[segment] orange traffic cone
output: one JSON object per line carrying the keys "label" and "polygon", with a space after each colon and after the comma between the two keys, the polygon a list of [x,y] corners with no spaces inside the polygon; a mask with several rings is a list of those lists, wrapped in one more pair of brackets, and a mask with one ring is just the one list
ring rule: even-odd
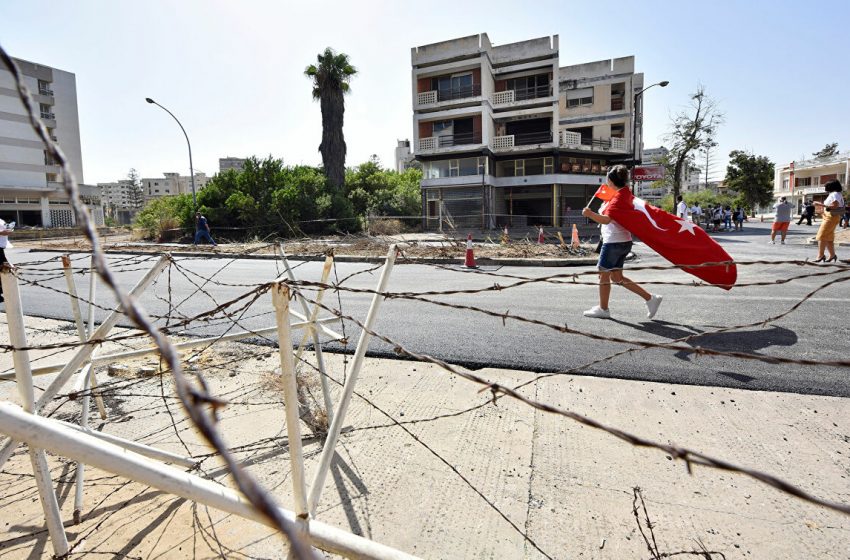
{"label": "orange traffic cone", "polygon": [[537,240],[539,244],[544,244],[545,242],[543,227],[541,226],[539,229],[538,240]]}
{"label": "orange traffic cone", "polygon": [[573,249],[578,249],[580,245],[580,242],[578,234],[577,225],[572,223],[572,228],[571,245]]}
{"label": "orange traffic cone", "polygon": [[468,268],[477,268],[474,257],[472,238],[471,233],[467,237],[466,249],[465,262],[464,266]]}

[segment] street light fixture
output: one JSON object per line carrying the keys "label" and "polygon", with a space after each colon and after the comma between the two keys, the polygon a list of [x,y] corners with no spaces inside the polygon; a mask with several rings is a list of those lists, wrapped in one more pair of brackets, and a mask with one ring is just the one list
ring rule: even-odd
{"label": "street light fixture", "polygon": [[193,167],[191,145],[187,134],[183,126],[173,113],[163,106],[146,96],[145,101],[150,104],[155,104],[168,113],[177,123],[180,127],[186,139],[189,152],[190,175],[191,187],[192,191],[193,209],[197,209],[194,174]]}
{"label": "street light fixture", "polygon": [[645,91],[655,86],[666,87],[670,82],[665,80],[646,87],[635,93],[633,97],[633,102],[632,106],[633,114],[632,141],[631,145],[632,153],[631,164],[632,170],[637,162],[637,146],[635,145],[636,139],[637,117],[638,114],[637,109],[637,105],[638,97],[642,95]]}

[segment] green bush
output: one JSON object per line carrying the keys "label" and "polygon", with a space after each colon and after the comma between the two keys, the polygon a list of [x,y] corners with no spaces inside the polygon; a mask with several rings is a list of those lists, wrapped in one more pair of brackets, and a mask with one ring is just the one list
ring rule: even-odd
{"label": "green bush", "polygon": [[141,230],[143,238],[159,241],[179,239],[183,235],[192,231],[194,227],[194,217],[192,211],[192,202],[191,195],[184,194],[175,196],[158,198],[151,201],[137,214],[134,223],[134,228]]}

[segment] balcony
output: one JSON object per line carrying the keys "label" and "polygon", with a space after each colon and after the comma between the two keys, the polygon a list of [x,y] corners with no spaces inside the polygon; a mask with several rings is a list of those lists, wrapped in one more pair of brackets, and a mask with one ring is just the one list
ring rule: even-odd
{"label": "balcony", "polygon": [[541,131],[539,132],[521,133],[494,137],[491,146],[494,151],[506,150],[522,146],[530,146],[542,144],[547,144],[552,142],[552,136],[551,131]]}
{"label": "balcony", "polygon": [[624,110],[625,105],[623,96],[612,96],[611,101],[611,111],[620,111]]}
{"label": "balcony", "polygon": [[561,131],[559,147],[595,151],[609,151],[619,153],[628,153],[628,148],[626,139],[613,137],[609,139],[599,138],[582,137],[578,132],[566,131]]}
{"label": "balcony", "polygon": [[441,102],[452,101],[477,97],[481,95],[481,84],[473,84],[470,86],[464,86],[455,88],[435,90],[417,93],[417,106],[433,104]]}
{"label": "balcony", "polygon": [[42,119],[50,120],[54,120],[55,118],[55,114],[51,112],[42,111],[41,110],[40,115]]}
{"label": "balcony", "polygon": [[532,101],[536,99],[551,97],[552,91],[549,85],[527,88],[521,88],[513,90],[509,90],[493,93],[491,97],[491,104],[495,107],[503,106],[525,101]]}
{"label": "balcony", "polygon": [[54,92],[50,89],[45,87],[39,87],[38,91],[40,95],[49,96],[54,96]]}
{"label": "balcony", "polygon": [[481,134],[471,133],[460,133],[452,135],[443,135],[435,137],[419,138],[418,149],[418,153],[427,152],[432,152],[441,149],[467,145],[474,145],[481,144]]}

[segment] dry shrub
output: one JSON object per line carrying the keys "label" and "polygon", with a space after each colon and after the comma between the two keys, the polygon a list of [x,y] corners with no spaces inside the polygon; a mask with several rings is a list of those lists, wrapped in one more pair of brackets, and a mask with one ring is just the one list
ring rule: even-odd
{"label": "dry shrub", "polygon": [[174,241],[182,237],[183,233],[180,227],[180,221],[176,218],[163,218],[159,224],[159,231],[158,242],[169,242]]}
{"label": "dry shrub", "polygon": [[[327,411],[324,410],[318,373],[312,374],[299,370],[296,375],[297,396],[299,403],[299,417],[317,437],[324,438],[327,434],[329,426]],[[283,398],[283,379],[278,369],[274,371],[262,373],[260,387]]]}
{"label": "dry shrub", "polygon": [[369,218],[368,233],[371,235],[396,235],[405,231],[405,226],[399,219]]}

